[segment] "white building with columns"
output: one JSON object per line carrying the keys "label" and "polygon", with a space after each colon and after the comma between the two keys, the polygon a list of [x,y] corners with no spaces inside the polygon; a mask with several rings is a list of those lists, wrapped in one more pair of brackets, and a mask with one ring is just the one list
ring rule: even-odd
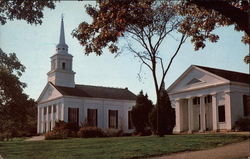
{"label": "white building with columns", "polygon": [[174,129],[174,133],[187,132],[192,132],[197,131],[201,132],[208,131],[216,131],[225,130],[229,131],[233,129],[236,121],[241,118],[248,117],[250,116],[250,105],[249,86],[250,78],[249,74],[247,74],[236,72],[207,67],[192,65],[167,89],[171,100],[176,113],[176,126]]}
{"label": "white building with columns", "polygon": [[131,113],[130,111],[135,104],[136,96],[126,88],[114,88],[97,86],[83,85],[76,84],[74,79],[75,73],[72,68],[73,56],[68,53],[68,46],[65,42],[64,29],[64,23],[62,18],[59,43],[56,47],[56,53],[51,58],[51,70],[47,73],[48,77],[48,82],[38,99],[38,117],[37,130],[38,134],[47,132],[53,129],[55,122],[60,120],[67,122],[75,123],[79,125],[85,122],[89,125],[98,127],[104,129],[121,129],[125,132],[132,132]]}

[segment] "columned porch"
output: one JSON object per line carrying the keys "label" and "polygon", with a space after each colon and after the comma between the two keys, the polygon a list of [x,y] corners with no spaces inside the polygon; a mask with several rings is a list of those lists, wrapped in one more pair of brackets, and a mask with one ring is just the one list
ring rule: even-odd
{"label": "columned porch", "polygon": [[217,131],[218,129],[218,115],[216,94],[207,94],[209,95],[204,95],[184,98],[175,100],[176,120],[176,124],[175,131],[176,133],[183,132],[190,132],[188,133],[197,132],[212,131]]}

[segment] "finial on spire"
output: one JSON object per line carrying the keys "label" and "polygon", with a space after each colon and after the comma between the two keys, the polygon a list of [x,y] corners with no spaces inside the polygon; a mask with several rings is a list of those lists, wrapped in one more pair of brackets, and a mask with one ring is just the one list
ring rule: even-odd
{"label": "finial on spire", "polygon": [[56,48],[57,48],[57,53],[67,53],[68,51],[68,47],[66,43],[65,44],[65,39],[64,26],[64,22],[63,20],[64,16],[62,13],[61,18],[61,25],[60,32],[59,43]]}

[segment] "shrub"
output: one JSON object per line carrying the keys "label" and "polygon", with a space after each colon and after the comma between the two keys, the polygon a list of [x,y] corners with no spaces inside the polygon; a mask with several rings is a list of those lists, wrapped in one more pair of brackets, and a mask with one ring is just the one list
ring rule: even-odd
{"label": "shrub", "polygon": [[76,137],[77,135],[77,131],[79,130],[79,126],[77,124],[73,123],[67,123],[63,121],[59,121],[55,123],[55,127],[53,129],[54,132],[59,133],[67,137]]}
{"label": "shrub", "polygon": [[49,131],[51,132],[47,132],[45,135],[45,140],[52,140],[59,139],[63,139],[67,138],[67,135],[62,132],[54,131]]}
{"label": "shrub", "polygon": [[45,134],[45,139],[47,140],[60,139],[64,139],[68,137],[77,137],[77,131],[79,130],[79,126],[77,124],[73,123],[67,123],[63,121],[59,121],[55,123],[55,126],[52,131],[49,132]]}
{"label": "shrub", "polygon": [[118,137],[123,136],[123,131],[118,129],[107,129],[105,132],[105,136],[110,137]]}
{"label": "shrub", "polygon": [[235,129],[242,131],[250,131],[250,118],[240,118],[239,120],[235,122]]}
{"label": "shrub", "polygon": [[77,132],[77,136],[81,138],[88,138],[99,137],[103,137],[104,135],[103,131],[99,128],[95,127],[83,127]]}

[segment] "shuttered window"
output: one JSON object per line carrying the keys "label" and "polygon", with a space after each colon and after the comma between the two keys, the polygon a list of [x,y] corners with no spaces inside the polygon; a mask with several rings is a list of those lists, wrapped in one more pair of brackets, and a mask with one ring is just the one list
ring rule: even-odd
{"label": "shuttered window", "polygon": [[53,107],[53,113],[56,113],[57,109],[56,111],[56,104],[54,104]]}
{"label": "shuttered window", "polygon": [[197,97],[193,98],[193,105],[201,104],[200,103],[200,97]]}
{"label": "shuttered window", "polygon": [[118,110],[109,110],[109,128],[113,128],[117,129],[118,127]]}
{"label": "shuttered window", "polygon": [[243,95],[243,106],[244,116],[250,116],[250,96],[248,95]]}
{"label": "shuttered window", "polygon": [[97,127],[97,120],[98,122],[97,115],[97,109],[89,109],[88,108],[87,113],[88,126],[93,126]]}
{"label": "shuttered window", "polygon": [[78,125],[79,121],[79,108],[68,108],[68,122],[70,123],[74,123]]}
{"label": "shuttered window", "polygon": [[218,112],[219,116],[219,122],[225,122],[225,106],[224,105],[220,105],[219,107],[218,105],[218,109],[219,113]]}

